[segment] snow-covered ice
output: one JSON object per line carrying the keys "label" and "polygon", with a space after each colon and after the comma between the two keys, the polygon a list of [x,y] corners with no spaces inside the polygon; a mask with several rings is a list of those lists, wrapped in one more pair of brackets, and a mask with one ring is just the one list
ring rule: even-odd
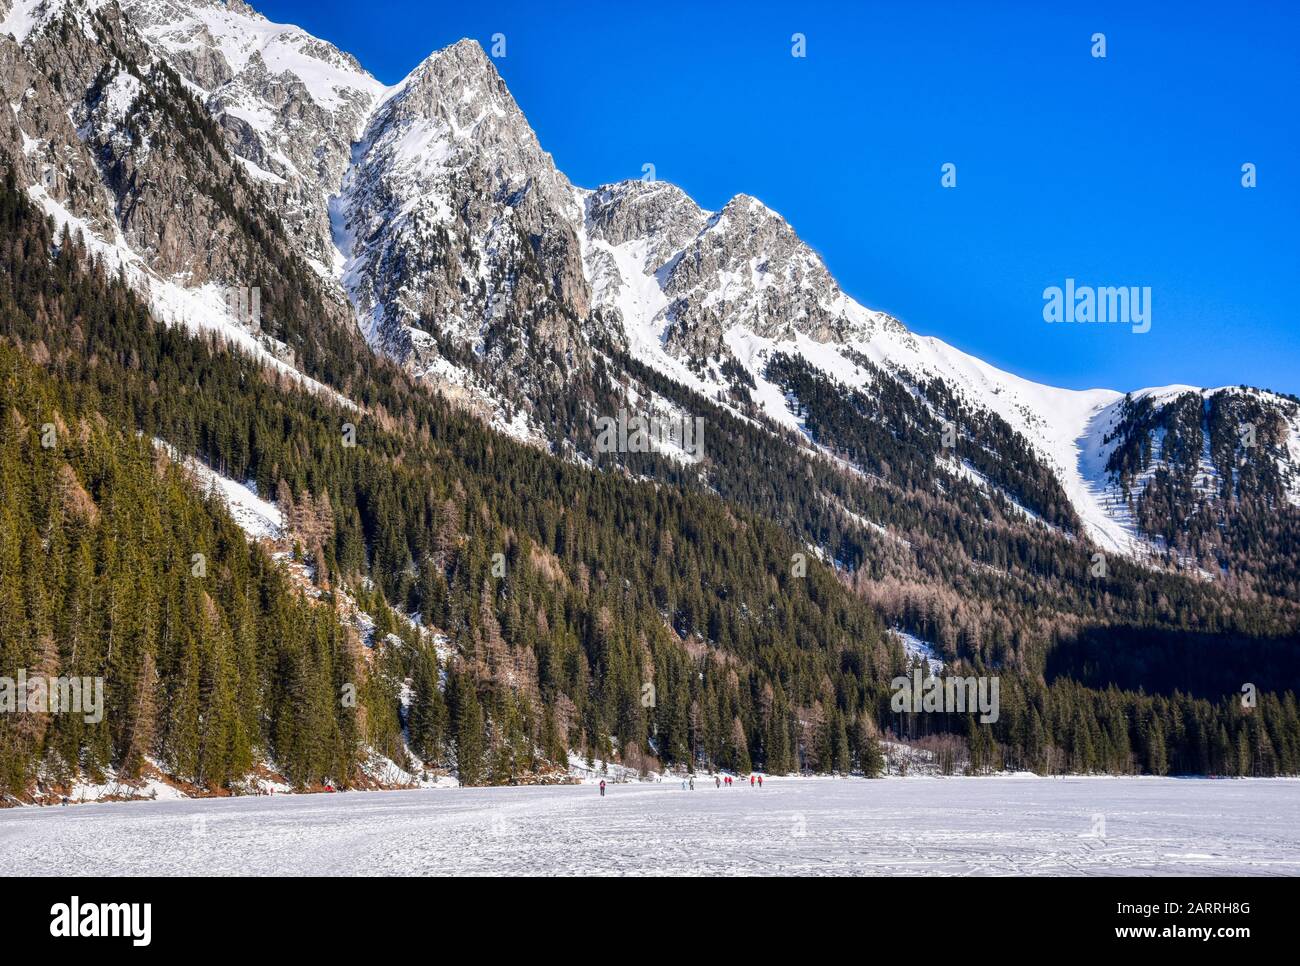
{"label": "snow-covered ice", "polygon": [[508,874],[1089,875],[1300,875],[1300,782],[1289,780],[993,777],[883,780],[771,778],[762,789],[715,789],[708,779],[697,779],[697,791],[682,791],[678,783],[611,785],[604,800],[592,785],[513,788],[442,789],[26,808],[0,811],[0,875],[207,874],[229,875]]}

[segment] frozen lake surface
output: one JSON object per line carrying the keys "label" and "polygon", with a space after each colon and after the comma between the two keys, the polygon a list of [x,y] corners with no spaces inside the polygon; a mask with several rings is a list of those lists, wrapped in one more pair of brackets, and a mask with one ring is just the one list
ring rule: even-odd
{"label": "frozen lake surface", "polygon": [[603,801],[594,786],[449,789],[88,805],[0,810],[0,874],[91,875],[647,874],[1059,875],[1300,874],[1300,780],[1090,779],[1009,778],[870,780],[853,779],[770,779],[762,790],[698,783],[694,793],[675,783],[612,785]]}

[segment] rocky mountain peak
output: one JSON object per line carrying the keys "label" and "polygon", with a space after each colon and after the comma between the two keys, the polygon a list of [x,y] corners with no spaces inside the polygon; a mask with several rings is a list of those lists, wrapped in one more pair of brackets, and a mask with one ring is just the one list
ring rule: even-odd
{"label": "rocky mountain peak", "polygon": [[727,329],[740,325],[765,338],[791,338],[799,332],[821,342],[842,338],[848,330],[843,294],[821,260],[798,236],[784,219],[753,197],[743,194],[733,197],[685,249],[667,272],[663,288],[672,301],[672,314],[678,331],[697,341],[702,333],[710,343],[718,341]]}
{"label": "rocky mountain peak", "polygon": [[261,185],[284,220],[297,247],[323,275],[329,275],[334,257],[326,203],[342,180],[351,156],[351,147],[386,88],[361,67],[354,57],[294,26],[273,23],[239,0],[121,0],[123,10],[154,53],[178,71],[223,129],[246,174]]}
{"label": "rocky mountain peak", "polygon": [[[1229,459],[1252,457],[1245,490],[1272,506],[1300,501],[1300,472],[1273,471],[1258,457],[1300,465],[1300,436],[1294,411],[1266,419],[1220,399],[1220,422],[1195,429],[1192,403],[1124,411],[1135,442],[1110,469],[1120,393],[1053,390],[996,369],[848,298],[817,254],[782,216],[751,195],[739,194],[711,213],[666,181],[628,180],[588,190],[573,187],[545,150],[487,52],[468,38],[432,53],[398,85],[387,88],[344,52],[294,26],[275,24],[238,0],[0,0],[0,36],[0,76],[0,131],[30,192],[55,216],[78,223],[162,276],[171,302],[204,287],[265,284],[238,245],[248,211],[267,211],[276,250],[292,246],[315,270],[340,319],[352,311],[372,345],[431,378],[473,380],[501,416],[553,409],[537,426],[581,419],[573,380],[595,373],[593,346],[609,344],[708,398],[722,398],[795,431],[806,429],[784,390],[764,375],[772,358],[799,355],[848,388],[869,392],[889,377],[916,391],[937,381],[970,408],[1004,420],[1058,478],[1093,539],[1126,552],[1157,518],[1134,522],[1132,502],[1160,466],[1142,448],[1171,426],[1186,440],[1169,484],[1196,493],[1199,479],[1229,480]],[[1245,457],[1230,450],[1228,426],[1252,421],[1261,443]],[[1210,473],[1199,466],[1198,440],[1218,438],[1222,452]]]}
{"label": "rocky mountain peak", "polygon": [[644,246],[642,267],[648,271],[657,270],[685,247],[709,222],[710,214],[702,209],[679,187],[664,181],[626,180],[583,193],[585,210],[585,228],[589,238],[615,247],[637,242]]}
{"label": "rocky mountain peak", "polygon": [[382,142],[391,132],[400,131],[403,138],[389,157],[414,175],[422,164],[426,175],[444,167],[481,166],[492,181],[496,200],[509,207],[516,208],[525,192],[540,192],[545,205],[572,221],[578,217],[570,186],[542,146],[494,65],[477,41],[465,39],[431,54],[397,86],[394,94],[379,108],[366,133],[366,142]]}
{"label": "rocky mountain peak", "polygon": [[505,376],[512,366],[535,373],[524,360],[554,357],[576,367],[588,356],[586,323],[590,302],[578,235],[582,213],[572,187],[544,150],[493,64],[476,41],[464,40],[429,55],[376,109],[355,151],[352,165],[333,210],[336,241],[346,260],[342,278],[370,342],[422,370],[438,357],[434,345],[441,337],[478,353],[488,370]]}
{"label": "rocky mountain peak", "polygon": [[499,73],[479,42],[472,38],[464,38],[432,52],[408,74],[399,86],[404,90],[422,86],[463,92],[465,102],[473,100],[476,91],[483,90],[500,99],[513,101]]}

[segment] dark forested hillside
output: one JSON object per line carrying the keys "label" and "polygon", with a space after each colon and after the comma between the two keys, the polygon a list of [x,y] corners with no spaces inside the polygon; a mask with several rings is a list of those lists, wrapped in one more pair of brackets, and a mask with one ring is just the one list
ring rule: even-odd
{"label": "dark forested hillside", "polygon": [[1288,419],[1300,411],[1300,404],[1292,399],[1283,403],[1291,412],[1263,402],[1258,393],[1245,389],[1223,389],[1206,396],[1190,391],[1163,403],[1151,397],[1124,399],[1108,466],[1133,506],[1141,529],[1211,572],[1225,574],[1240,585],[1291,600],[1300,599],[1300,511],[1287,500],[1287,490],[1299,482],[1284,474]]}
{"label": "dark forested hillside", "polygon": [[59,785],[83,772],[97,776],[113,765],[130,778],[152,759],[165,761],[176,776],[216,789],[240,781],[261,754],[270,755],[296,783],[351,775],[359,760],[357,709],[337,699],[343,685],[360,680],[361,654],[327,609],[308,604],[262,548],[248,543],[217,497],[204,499],[190,479],[146,439],[124,431],[7,345],[0,345],[0,398],[5,406],[0,431],[0,664],[9,676],[19,667],[44,676],[102,677],[106,699],[98,722],[81,714],[30,713],[0,715],[0,790],[21,792],[36,775]]}
{"label": "dark forested hillside", "polygon": [[[1234,599],[1215,583],[1144,567],[1118,556],[1107,559],[1104,575],[1096,574],[1095,548],[1065,528],[1029,523],[998,487],[983,488],[962,475],[941,472],[943,423],[897,382],[882,377],[880,394],[870,400],[836,386],[792,359],[773,362],[812,438],[831,455],[811,458],[798,439],[783,439],[762,425],[739,418],[630,359],[619,359],[647,388],[691,412],[705,414],[708,433],[703,467],[683,467],[655,454],[601,454],[598,461],[711,492],[773,520],[834,555],[846,582],[876,605],[891,623],[900,624],[937,645],[945,656],[1043,672],[1047,655],[1058,642],[1074,640],[1087,629],[1114,627],[1123,635],[1146,628],[1190,633],[1187,639],[1210,666],[1217,660],[1216,642],[1229,650],[1259,638],[1283,649],[1294,643],[1300,608],[1292,598],[1260,594]],[[1027,501],[1047,511],[1059,487],[1041,483],[1043,469],[1027,460],[1024,466],[983,475],[1019,480]],[[984,452],[976,440],[1000,436],[999,449],[1013,442],[1007,429],[972,419],[970,437],[954,432],[955,454]],[[1122,650],[1114,654],[1116,681],[1128,679]],[[1280,687],[1293,687],[1292,676],[1280,674],[1281,661],[1270,679]],[[1146,686],[1161,687],[1166,680],[1156,677]]]}
{"label": "dark forested hillside", "polygon": [[[966,666],[1004,674],[1004,714],[988,729],[963,716],[892,715],[887,682],[907,664],[865,589],[878,547],[823,500],[801,496],[793,463],[784,474],[739,473],[744,452],[779,463],[789,449],[717,412],[706,480],[644,481],[588,469],[502,437],[379,360],[351,376],[359,407],[270,374],[254,361],[182,330],[157,325],[134,295],[30,207],[9,176],[3,181],[0,280],[4,430],[0,581],[5,665],[105,677],[108,713],[93,727],[72,716],[13,715],[0,722],[4,787],[15,794],[39,774],[49,780],[113,767],[128,775],[150,760],[203,787],[237,787],[241,775],[263,758],[300,784],[355,781],[369,750],[455,767],[466,782],[519,780],[576,750],[629,762],[847,771],[876,768],[878,734],[952,733],[968,744],[971,768],[1267,772],[1296,770],[1294,698],[1266,696],[1253,714],[1228,697],[1154,697],[1043,680],[1032,667],[1034,623],[1011,607],[981,638],[959,637],[952,650]],[[156,438],[277,499],[290,525],[290,561],[246,540],[225,512],[149,441]],[[904,533],[935,513],[956,523],[971,504],[899,500],[828,464],[818,481]],[[1064,540],[1045,552],[996,532],[988,538],[969,532],[971,554],[999,555],[1029,614],[1047,575],[1070,566]],[[1248,620],[1219,613],[1180,583],[1135,592],[1053,597],[1078,619],[1126,612],[1136,619],[1156,596],[1171,592],[1247,634]],[[820,564],[805,543],[849,547],[855,579]],[[363,642],[338,609],[346,596],[372,615],[377,633]],[[903,593],[903,616],[922,625],[936,614]],[[1261,629],[1283,617],[1263,609],[1251,617]],[[296,560],[311,580],[305,587],[286,568]]]}
{"label": "dark forested hillside", "polygon": [[[154,321],[126,287],[89,263],[74,237],[57,237],[7,180],[2,201],[5,240],[0,302],[5,339],[44,369],[51,402],[25,414],[20,386],[6,387],[5,407],[28,451],[37,444],[34,428],[47,421],[99,421],[143,462],[151,436],[198,455],[220,472],[280,495],[286,510],[312,505],[312,524],[294,535],[319,587],[376,588],[369,606],[388,625],[388,604],[448,633],[455,645],[446,695],[433,695],[439,658],[416,634],[370,653],[365,722],[334,759],[311,759],[294,778],[346,780],[363,742],[390,749],[401,681],[411,680],[417,699],[405,723],[412,743],[435,761],[455,762],[467,778],[506,780],[545,758],[561,761],[566,747],[687,761],[693,753],[733,765],[762,760],[776,770],[814,763],[812,728],[839,736],[871,706],[892,663],[878,617],[815,562],[796,579],[789,565],[799,546],[772,524],[731,511],[715,497],[585,470],[493,434],[474,419],[410,384],[383,390],[403,408],[359,410],[269,376],[252,361]],[[272,678],[325,731],[337,712],[331,689],[308,691],[285,662],[269,661]],[[146,612],[144,637],[127,656],[132,687],[163,631],[164,611]],[[261,709],[246,709],[260,727],[246,727],[244,746],[277,758],[284,753]],[[63,757],[89,767],[125,763],[129,748],[105,739],[94,757],[72,743]],[[222,783],[229,772],[198,771],[159,738],[148,749],[187,778]],[[161,560],[185,564],[202,544],[202,530],[178,525],[168,531],[187,544]],[[155,653],[157,707],[164,707],[179,668]],[[344,640],[329,613],[298,604],[322,629],[325,641]],[[96,506],[114,495],[86,484],[84,468],[64,458]],[[157,599],[179,576],[170,568],[140,594]],[[60,667],[71,661],[74,644],[65,634],[50,642]],[[107,658],[79,651],[76,660],[93,671],[108,672]],[[35,543],[17,544],[17,568],[32,567]],[[35,485],[7,488],[7,500],[31,500]],[[402,385],[405,375],[381,366],[382,377]],[[343,425],[356,425],[356,445],[346,445]]]}

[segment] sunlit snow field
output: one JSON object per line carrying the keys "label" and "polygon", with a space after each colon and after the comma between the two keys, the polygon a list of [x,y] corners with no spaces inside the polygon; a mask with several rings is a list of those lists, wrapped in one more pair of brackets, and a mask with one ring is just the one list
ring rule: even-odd
{"label": "sunlit snow field", "polygon": [[898,874],[1059,875],[1300,874],[1300,782],[1284,780],[913,778],[902,780],[770,779],[761,790],[743,786],[720,790],[700,781],[692,793],[675,783],[612,785],[603,801],[594,786],[451,789],[88,805],[0,810],[0,875],[151,874],[277,875],[446,874]]}

